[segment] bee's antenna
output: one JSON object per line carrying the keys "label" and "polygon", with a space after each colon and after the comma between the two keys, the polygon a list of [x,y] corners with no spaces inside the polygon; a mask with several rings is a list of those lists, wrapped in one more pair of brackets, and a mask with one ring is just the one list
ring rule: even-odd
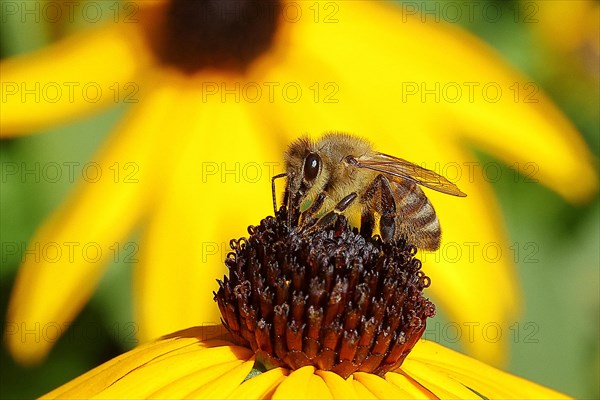
{"label": "bee's antenna", "polygon": [[287,177],[287,173],[282,173],[272,177],[272,197],[274,213],[276,214],[277,212],[277,206],[275,184],[275,180],[283,177]]}

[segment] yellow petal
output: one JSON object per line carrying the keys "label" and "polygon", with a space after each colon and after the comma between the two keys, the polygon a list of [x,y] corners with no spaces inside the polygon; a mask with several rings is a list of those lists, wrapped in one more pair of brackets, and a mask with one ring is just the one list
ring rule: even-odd
{"label": "yellow petal", "polygon": [[355,378],[352,382],[354,389],[358,395],[360,399],[377,399],[378,397],[369,390],[364,384],[357,380]]}
{"label": "yellow petal", "polygon": [[436,371],[417,361],[406,359],[402,366],[402,371],[440,398],[457,399],[481,399],[476,394],[460,383]]}
{"label": "yellow petal", "polygon": [[420,384],[412,378],[403,375],[402,371],[397,372],[389,372],[385,375],[385,379],[389,382],[396,386],[397,386],[409,394],[410,398],[419,399],[435,399],[440,398],[435,395],[424,386]]}
{"label": "yellow petal", "polygon": [[398,399],[409,398],[409,394],[397,386],[376,375],[362,372],[358,372],[354,374],[354,378],[362,384],[379,399]]}
{"label": "yellow petal", "polygon": [[159,87],[147,95],[145,103],[140,103],[117,130],[86,169],[87,179],[79,183],[75,190],[61,207],[40,228],[28,246],[31,251],[24,254],[24,261],[18,272],[9,307],[5,336],[10,350],[16,359],[23,363],[35,363],[42,359],[92,293],[107,262],[114,260],[124,261],[125,255],[135,261],[139,255],[131,250],[131,244],[124,241],[152,199],[153,168],[151,161],[163,133],[162,127],[169,116],[170,109],[163,107],[166,98],[174,98],[175,94],[167,89]]}
{"label": "yellow petal", "polygon": [[[209,340],[222,332],[222,326],[217,329],[213,327],[196,327],[172,334],[160,340],[139,346],[134,349],[115,358],[95,368],[47,394],[43,398],[76,398],[89,397],[98,393],[138,367],[158,359],[166,354],[172,354],[190,351],[190,347],[203,347],[226,346],[232,344],[219,340]],[[208,340],[204,342],[199,340]]]}
{"label": "yellow petal", "polygon": [[[168,353],[133,370],[114,383],[92,397],[110,399],[120,398],[124,399],[139,398],[147,398],[155,395],[161,397],[159,390],[165,388],[169,397],[172,393],[176,398],[182,393],[187,393],[226,373],[236,366],[240,364],[242,359],[248,359],[253,355],[248,349],[232,346],[220,346],[209,348],[187,346],[186,351]],[[177,390],[181,387],[182,391]]]}
{"label": "yellow petal", "polygon": [[310,376],[310,379],[305,384],[307,389],[305,399],[334,399],[327,385],[322,377],[316,374],[314,374]]}
{"label": "yellow petal", "polygon": [[406,360],[422,363],[428,368],[446,375],[467,387],[488,398],[510,398],[519,399],[523,398],[534,399],[557,399],[570,398],[563,394],[553,390],[499,370],[485,364],[475,359],[471,358],[430,341],[421,340],[414,348]]}
{"label": "yellow petal", "polygon": [[307,382],[311,381],[315,371],[315,368],[311,366],[305,366],[290,373],[276,389],[272,397],[273,400],[284,399],[294,399],[305,398],[309,392],[309,388],[307,386]]}
{"label": "yellow petal", "polygon": [[338,399],[361,399],[355,389],[353,383],[353,377],[351,376],[344,380],[340,375],[330,371],[317,370],[316,373],[318,375],[322,378],[331,393],[333,398]]}
{"label": "yellow petal", "polygon": [[[178,99],[178,110],[174,112],[171,127],[177,134],[166,137],[165,150],[156,161],[164,171],[164,177],[156,176],[162,182],[163,188],[160,199],[155,205],[155,212],[144,234],[140,268],[135,270],[136,310],[142,339],[152,338],[173,330],[192,325],[212,324],[219,322],[219,313],[211,292],[218,288],[215,279],[222,278],[226,271],[223,261],[230,250],[229,240],[247,235],[247,225],[256,224],[267,215],[272,214],[270,177],[275,163],[281,162],[270,144],[263,141],[261,125],[257,124],[252,113],[241,103],[229,102],[221,103],[220,99],[203,102],[201,90],[189,90]],[[224,78],[207,76],[204,81],[222,81]]]}
{"label": "yellow petal", "polygon": [[4,60],[0,65],[2,71],[1,82],[1,97],[0,132],[3,137],[19,135],[95,111],[119,103],[137,103],[142,98],[139,92],[141,83],[136,73],[149,64],[150,55],[143,41],[140,23],[115,24],[79,33],[56,44],[37,52]]}
{"label": "yellow petal", "polygon": [[178,399],[187,398],[212,398],[225,396],[241,383],[251,370],[254,360],[245,361],[237,360],[208,368],[199,368],[191,373],[167,383],[167,384],[147,397],[161,399],[168,398]]}
{"label": "yellow petal", "polygon": [[256,398],[270,398],[276,388],[286,377],[289,372],[288,370],[281,368],[275,368],[248,379],[240,385],[231,393],[226,397],[230,399],[238,399],[242,400]]}
{"label": "yellow petal", "polygon": [[207,399],[222,398],[228,397],[234,390],[238,388],[251,371],[254,364],[254,360],[253,358],[248,361],[244,362],[233,370],[229,370],[218,378],[207,383],[203,386],[187,395],[186,397],[192,399],[203,398]]}
{"label": "yellow petal", "polygon": [[[43,396],[44,399],[67,398],[79,398],[96,394],[132,370],[156,357],[169,352],[189,345],[191,343],[172,341],[157,342],[138,347],[131,351],[123,354],[82,375],[62,386],[50,392]],[[197,343],[197,339],[192,341]]]}

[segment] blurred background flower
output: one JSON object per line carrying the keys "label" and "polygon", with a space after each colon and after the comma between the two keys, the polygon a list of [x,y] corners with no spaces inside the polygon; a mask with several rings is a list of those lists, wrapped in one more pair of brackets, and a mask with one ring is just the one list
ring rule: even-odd
{"label": "blurred background flower", "polygon": [[[430,324],[424,338],[469,346],[476,357],[498,359],[503,344],[510,344],[510,371],[576,396],[598,395],[598,200],[593,198],[597,184],[584,143],[541,93],[542,88],[567,113],[592,149],[598,149],[598,62],[597,19],[582,25],[580,16],[599,13],[595,2],[406,1],[397,4],[401,17],[342,2],[298,2],[285,13],[284,64],[272,62],[282,54],[272,54],[254,69],[270,64],[269,73],[249,81],[262,85],[264,101],[255,103],[245,98],[256,93],[233,89],[236,79],[227,74],[192,80],[181,74],[146,69],[153,61],[138,27],[151,19],[156,2],[74,2],[2,2],[2,57],[30,51],[76,31],[85,31],[72,42],[35,58],[17,60],[19,69],[3,63],[3,135],[45,131],[46,135],[2,141],[2,306],[4,310],[20,261],[44,266],[29,275],[61,276],[65,269],[56,262],[56,248],[84,259],[87,271],[75,269],[81,276],[65,286],[83,290],[65,293],[60,278],[40,290],[25,284],[21,291],[36,308],[46,300],[53,313],[41,326],[6,325],[28,343],[36,354],[57,343],[46,364],[26,374],[3,352],[3,394],[38,395],[133,345],[140,331],[154,325],[157,331],[140,333],[146,338],[178,328],[167,321],[193,320],[197,314],[210,315],[212,296],[181,287],[210,287],[227,249],[227,241],[270,211],[269,177],[286,143],[301,133],[319,134],[328,129],[345,130],[368,137],[381,149],[445,173],[470,195],[468,206],[430,194],[446,232],[447,247],[424,259],[429,276],[448,287],[437,295],[447,314]],[[8,113],[15,83],[37,75],[42,83],[49,76],[65,94],[56,100],[56,84],[37,91],[46,101]],[[530,78],[524,79],[503,68],[490,51],[452,26],[461,24],[483,38]],[[38,248],[27,253],[26,245],[41,222],[65,199],[75,182],[82,182],[74,195],[39,235]],[[71,325],[59,312],[74,314],[93,290],[103,261],[112,264],[84,310]],[[110,235],[103,244],[103,259],[93,252],[96,229],[99,222]],[[517,315],[520,291],[514,289],[513,262],[524,288],[524,315]],[[504,239],[493,194],[498,196],[510,240]],[[61,233],[65,216],[81,236],[68,239]],[[537,180],[584,207],[575,208],[537,184]],[[111,129],[116,131],[103,147],[104,162],[91,157]],[[152,265],[162,274],[143,275],[137,264]],[[147,162],[138,157],[151,153],[154,169],[135,169]],[[215,202],[236,217],[227,220],[215,210]],[[556,46],[548,37],[576,32]],[[459,139],[472,146],[477,158],[456,145]],[[153,219],[138,218],[148,206],[157,211]],[[86,203],[81,202],[82,185],[93,188]],[[136,274],[135,320],[130,286]],[[109,191],[94,183],[100,169]],[[135,225],[143,240],[138,244],[136,234],[128,236]],[[35,90],[16,94],[35,99]],[[90,117],[64,124],[73,115]],[[75,84],[94,83],[84,92]],[[302,89],[302,95],[279,89]],[[121,204],[119,213],[106,205]],[[465,286],[473,280],[481,281],[480,286]],[[208,274],[198,266],[213,266]],[[269,103],[271,88],[277,97]],[[152,190],[141,188],[151,180]],[[97,96],[96,84],[105,94]]]}

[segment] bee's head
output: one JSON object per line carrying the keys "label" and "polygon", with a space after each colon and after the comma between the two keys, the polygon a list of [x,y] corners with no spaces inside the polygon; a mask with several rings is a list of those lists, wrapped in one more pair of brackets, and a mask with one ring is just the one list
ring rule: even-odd
{"label": "bee's head", "polygon": [[317,184],[321,179],[323,174],[323,161],[314,144],[311,140],[305,137],[292,143],[289,147],[285,155],[285,167],[288,179],[287,188],[288,194],[293,206],[299,206],[301,201],[313,192],[312,188],[319,187]]}

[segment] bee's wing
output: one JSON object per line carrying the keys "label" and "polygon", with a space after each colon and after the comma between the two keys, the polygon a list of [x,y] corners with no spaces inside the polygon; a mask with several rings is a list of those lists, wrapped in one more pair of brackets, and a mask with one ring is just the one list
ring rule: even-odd
{"label": "bee's wing", "polygon": [[430,170],[421,167],[403,159],[381,153],[375,153],[368,155],[348,160],[357,167],[370,169],[411,181],[428,188],[444,193],[456,196],[463,197],[467,196],[456,185],[449,181],[444,177]]}

